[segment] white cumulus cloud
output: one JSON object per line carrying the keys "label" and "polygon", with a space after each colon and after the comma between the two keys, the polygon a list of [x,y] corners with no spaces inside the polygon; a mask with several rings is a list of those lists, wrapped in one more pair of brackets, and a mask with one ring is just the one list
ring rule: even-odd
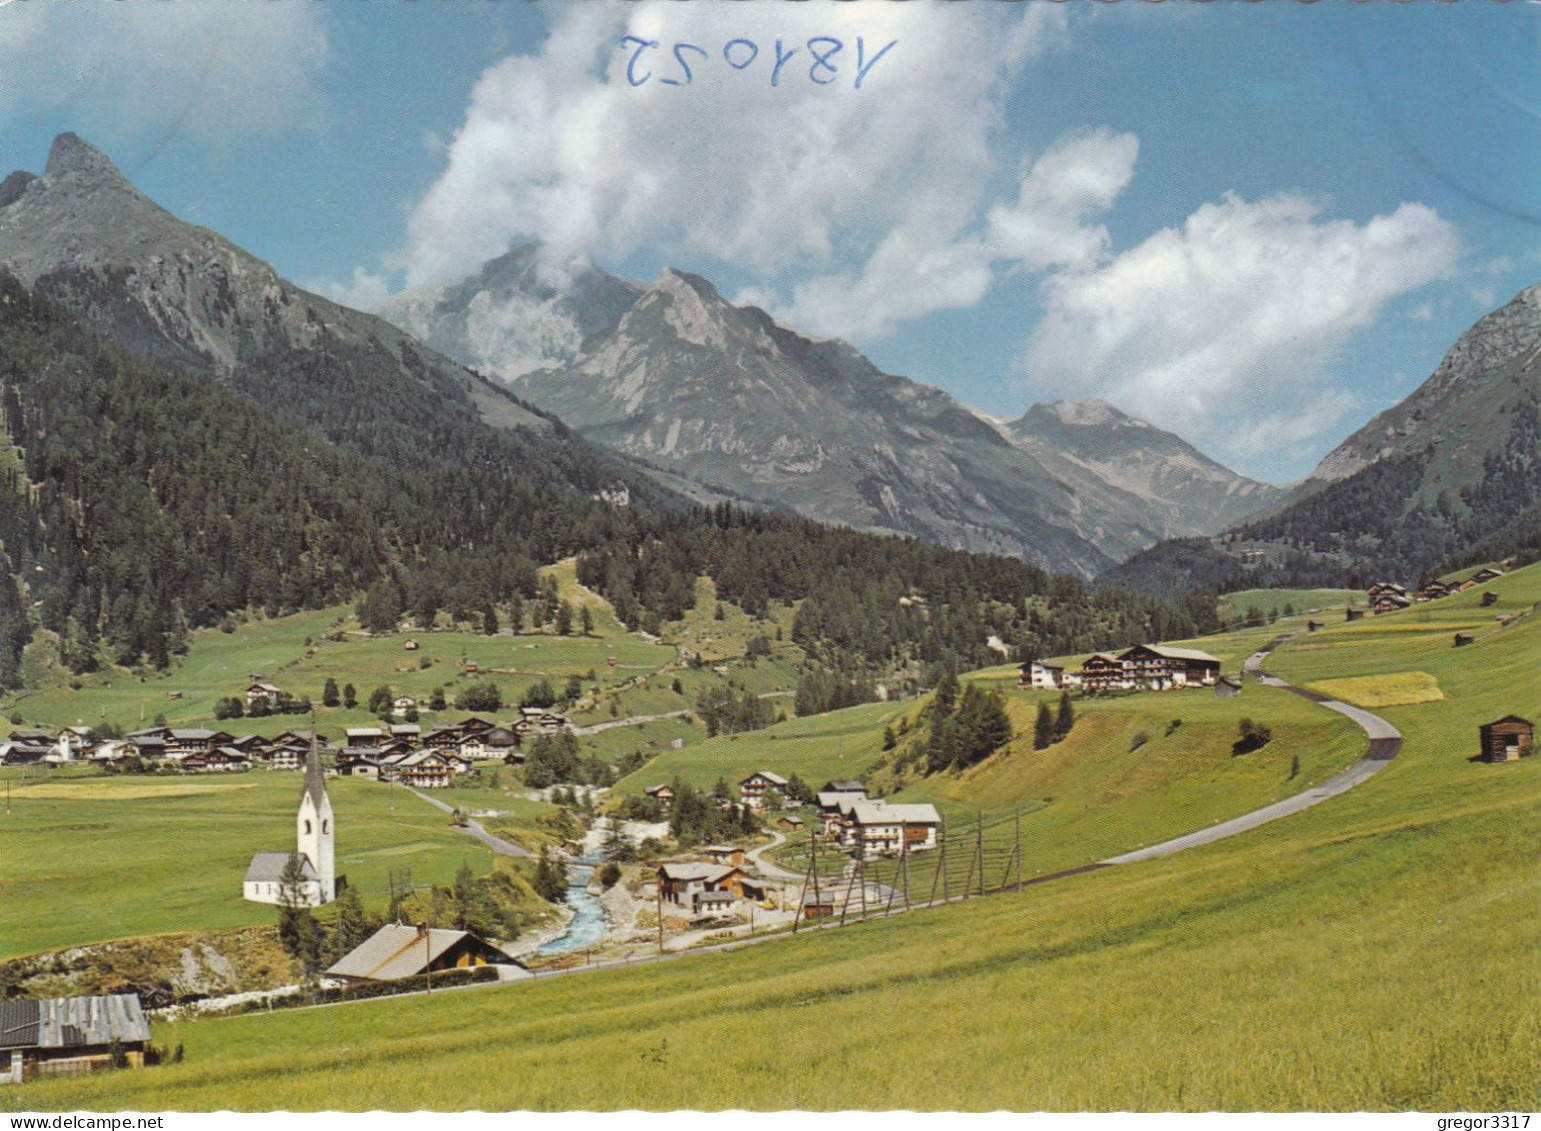
{"label": "white cumulus cloud", "polygon": [[978,196],[928,209],[917,205],[858,268],[819,275],[793,285],[791,303],[781,304],[774,293],[758,289],[744,291],[738,300],[764,306],[790,324],[817,335],[874,338],[890,333],[897,323],[939,310],[971,307],[981,299],[993,281],[995,264],[1026,272],[1094,263],[1104,255],[1110,241],[1106,229],[1087,220],[1108,210],[1132,177],[1138,150],[1138,138],[1104,129],[1062,138],[1034,161],[1025,161],[1014,202],[993,203],[980,223]]}
{"label": "white cumulus cloud", "polygon": [[1228,193],[1220,202],[1202,205],[1180,228],[1168,228],[1096,266],[1068,268],[1049,277],[1042,288],[1046,314],[1028,340],[1023,363],[1030,383],[1043,394],[1103,396],[1125,409],[1244,462],[1264,444],[1291,448],[1325,431],[1356,403],[1351,395],[1333,389],[1323,369],[1351,333],[1373,321],[1387,301],[1453,274],[1462,249],[1456,229],[1426,205],[1407,204],[1363,224],[1324,218],[1320,204],[1290,193],[1252,202]]}
{"label": "white cumulus cloud", "polygon": [[[460,276],[523,236],[538,235],[553,258],[588,255],[606,263],[645,246],[677,260],[713,260],[792,282],[870,259],[874,277],[908,272],[918,264],[962,301],[982,286],[980,271],[958,269],[978,252],[955,246],[978,221],[1000,158],[995,140],[1006,84],[1033,55],[1059,39],[1065,16],[1048,6],[981,11],[966,21],[942,5],[680,4],[586,5],[562,9],[537,52],[505,58],[481,75],[462,125],[449,144],[446,169],[412,215],[402,264],[410,285]],[[813,68],[809,40],[822,35],[842,41],[835,74]],[[633,75],[652,77],[636,88],[626,80],[632,51],[619,45],[624,34],[661,44],[638,58]],[[697,44],[706,54],[680,49],[693,70],[690,85],[664,85],[681,77],[674,44]],[[771,86],[778,40],[792,54]],[[869,72],[855,89],[858,40]]]}

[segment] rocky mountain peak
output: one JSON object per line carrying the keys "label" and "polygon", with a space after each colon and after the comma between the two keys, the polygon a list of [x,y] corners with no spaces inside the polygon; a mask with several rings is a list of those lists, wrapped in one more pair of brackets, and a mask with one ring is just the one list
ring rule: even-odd
{"label": "rocky mountain peak", "polygon": [[107,156],[71,131],[57,136],[52,144],[43,177],[51,183],[66,181],[78,182],[83,188],[96,189],[108,187],[129,187],[128,182]]}
{"label": "rocky mountain peak", "polygon": [[1033,405],[1025,415],[1030,416],[1050,417],[1066,425],[1093,427],[1112,424],[1139,427],[1149,427],[1144,422],[1128,416],[1106,401],[1095,398],[1077,400],[1064,400]]}
{"label": "rocky mountain peak", "polygon": [[[704,277],[672,268],[664,268],[651,287],[622,322],[620,333],[623,337],[632,337],[652,318],[660,315],[674,335],[683,342],[700,347],[720,350],[745,343],[741,340],[750,323]],[[754,335],[756,348],[775,348],[763,333]]]}

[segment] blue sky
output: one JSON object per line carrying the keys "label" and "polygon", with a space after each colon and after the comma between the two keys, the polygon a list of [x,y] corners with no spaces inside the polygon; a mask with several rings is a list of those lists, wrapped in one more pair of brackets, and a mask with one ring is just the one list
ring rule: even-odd
{"label": "blue sky", "polygon": [[[1300,476],[1350,430],[1414,388],[1471,321],[1541,278],[1541,30],[1535,5],[1161,4],[1009,5],[707,3],[638,5],[483,2],[75,4],[13,0],[0,8],[0,167],[41,170],[52,135],[70,128],[103,148],[143,190],[178,215],[221,231],[294,279],[366,305],[402,288],[452,279],[527,234],[547,241],[554,271],[576,255],[645,280],[666,264],[703,272],[728,296],[759,303],[798,329],[850,338],[883,368],[939,385],[985,412],[1014,417],[1035,400],[1095,395],[1179,432],[1232,467],[1278,481]],[[808,38],[824,34],[844,44],[827,86],[810,81]],[[662,44],[641,59],[650,82],[628,86],[621,33]],[[676,41],[701,45],[690,85],[664,86]],[[749,39],[761,54],[740,72],[722,62],[724,43]],[[897,41],[853,89],[856,37],[868,52]],[[776,37],[796,49],[773,89],[768,80]]]}

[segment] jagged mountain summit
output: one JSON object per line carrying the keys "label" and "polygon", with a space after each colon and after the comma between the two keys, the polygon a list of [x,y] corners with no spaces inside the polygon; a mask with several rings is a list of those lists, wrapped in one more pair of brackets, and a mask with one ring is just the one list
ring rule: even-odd
{"label": "jagged mountain summit", "polygon": [[661,495],[646,477],[587,446],[543,413],[520,401],[503,385],[470,372],[380,318],[351,310],[290,284],[266,263],[210,230],[181,221],[137,190],[104,154],[72,133],[55,139],[42,176],[18,171],[0,182],[0,264],[27,286],[70,309],[90,329],[147,360],[212,377],[290,420],[318,427],[328,439],[404,466],[455,463],[466,466],[499,465],[540,481],[623,497],[634,487]]}
{"label": "jagged mountain summit", "polygon": [[1481,480],[1485,456],[1502,447],[1511,431],[1513,406],[1525,391],[1536,391],[1537,358],[1541,358],[1541,284],[1525,289],[1503,307],[1484,316],[1458,338],[1429,378],[1399,404],[1375,416],[1323,458],[1303,487],[1341,481],[1379,461],[1438,448],[1438,489],[1455,490]]}
{"label": "jagged mountain summit", "polygon": [[[1227,472],[1177,438],[1111,409],[1036,409],[1008,425],[982,417],[937,388],[881,372],[848,343],[807,338],[755,308],[735,308],[702,277],[666,269],[650,288],[583,265],[565,290],[541,277],[538,246],[524,244],[457,285],[409,292],[388,304],[383,313],[457,359],[505,378],[526,398],[556,413],[590,439],[719,492],[788,508],[806,516],[861,528],[911,534],[953,546],[1006,552],[1085,574],[1098,560],[1117,560],[1164,537],[1205,532],[1276,499],[1279,490]],[[1149,465],[1141,464],[1140,440],[1150,442]]]}
{"label": "jagged mountain summit", "polygon": [[1038,404],[1004,426],[1011,437],[1087,500],[1124,519],[1151,532],[1153,540],[1217,530],[1279,501],[1287,489],[1251,479],[1224,467],[1176,435],[1128,415],[1102,400],[1091,399]]}
{"label": "jagged mountain summit", "polygon": [[758,308],[732,306],[702,277],[668,269],[607,334],[572,365],[525,375],[517,386],[530,400],[552,410],[593,441],[721,490],[783,506],[807,517],[870,530],[909,534],[956,547],[1007,553],[1084,575],[1112,559],[1117,549],[1096,546],[1072,530],[1069,490],[991,426],[940,390],[882,373],[853,348],[840,341],[813,341],[779,325]]}

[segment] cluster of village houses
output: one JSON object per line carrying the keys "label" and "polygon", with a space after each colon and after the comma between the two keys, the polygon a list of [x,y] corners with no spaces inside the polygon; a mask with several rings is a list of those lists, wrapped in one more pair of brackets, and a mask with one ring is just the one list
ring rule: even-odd
{"label": "cluster of village houses", "polygon": [[[328,736],[305,729],[289,729],[270,739],[256,734],[237,736],[223,730],[159,726],[139,730],[121,739],[92,740],[88,727],[66,727],[52,733],[33,729],[15,729],[0,746],[0,764],[13,765],[138,760],[149,765],[192,773],[233,772],[261,766],[277,770],[301,770],[313,739],[325,746]],[[477,717],[423,727],[415,722],[346,728],[341,743],[324,749],[334,756],[337,773],[430,788],[448,786],[455,776],[491,759],[511,765],[523,764],[522,743],[534,735],[555,733],[570,725],[564,715],[541,708],[523,708],[516,720],[505,725]]]}
{"label": "cluster of village houses", "polygon": [[[1448,584],[1436,581],[1412,591],[1396,583],[1380,581],[1373,584],[1366,590],[1370,610],[1377,615],[1409,607],[1414,604],[1440,599],[1465,591],[1504,576],[1504,571],[1495,567],[1485,567],[1464,580]],[[1350,608],[1348,619],[1353,620],[1363,615],[1363,610]]]}

